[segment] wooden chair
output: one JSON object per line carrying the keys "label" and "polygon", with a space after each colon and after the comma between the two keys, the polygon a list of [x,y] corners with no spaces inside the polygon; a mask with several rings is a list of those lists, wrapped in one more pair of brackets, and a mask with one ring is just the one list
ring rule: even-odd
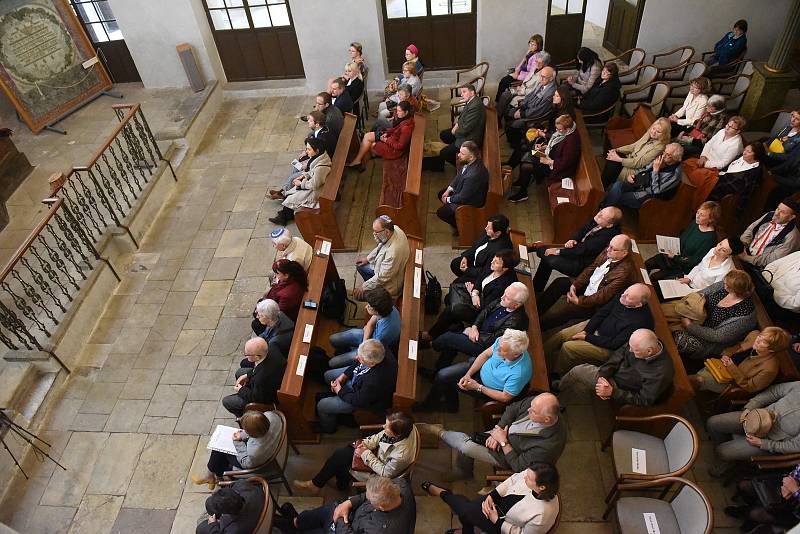
{"label": "wooden chair", "polygon": [[295,222],[305,241],[309,243],[313,242],[316,236],[325,236],[331,240],[333,250],[342,251],[346,250],[342,232],[337,221],[334,208],[346,163],[352,159],[358,151],[359,143],[356,131],[357,117],[350,113],[346,113],[344,119],[344,125],[338,139],[329,174],[318,196],[319,208],[301,208],[295,212]]}
{"label": "wooden chair", "polygon": [[[464,205],[458,206],[455,212],[456,224],[458,231],[458,247],[469,248],[472,244],[484,230],[486,220],[500,211],[503,195],[503,181],[500,157],[498,128],[495,108],[489,106],[486,110],[486,116],[484,138],[482,149],[482,159],[489,172],[489,181],[485,204],[481,207],[477,207]],[[456,173],[461,169],[459,164]]]}
{"label": "wooden chair", "polygon": [[[679,477],[691,469],[697,459],[700,443],[697,431],[685,418],[672,414],[660,414],[647,417],[631,417],[617,416],[611,433],[602,445],[604,451],[610,443],[612,451],[611,458],[616,480],[605,499],[607,503],[613,500],[622,484],[632,481],[655,480],[666,477]],[[628,426],[645,426],[655,421],[673,425],[666,434],[653,435],[648,432],[643,432],[622,428]],[[637,471],[633,463],[632,448],[644,450],[644,473]]]}
{"label": "wooden chair", "polygon": [[[644,64],[646,53],[642,48],[633,48],[628,50],[627,50],[618,55],[605,60],[604,65],[615,61],[619,66],[619,77],[621,82],[625,83],[629,83],[628,78],[634,70]],[[626,62],[626,57],[630,58]]]}
{"label": "wooden chair", "polygon": [[604,146],[604,153],[612,149],[631,144],[642,137],[656,119],[656,117],[648,105],[640,105],[630,117],[615,116],[610,118],[606,126]]}
{"label": "wooden chair", "polygon": [[738,114],[742,106],[744,98],[750,86],[751,80],[751,75],[740,74],[719,81],[714,84],[714,88],[717,94],[727,95],[726,100],[726,111],[730,114]]}
{"label": "wooden chair", "polygon": [[[416,449],[411,464],[400,473],[391,478],[405,478],[410,484],[414,468],[419,458],[422,445],[422,438],[416,425],[415,424],[413,431],[416,436]],[[378,424],[376,425],[361,425],[359,429],[362,437],[366,437],[381,431],[384,425]],[[358,491],[364,491],[366,488],[366,482],[355,481],[352,486]]]}
{"label": "wooden chair", "polygon": [[708,67],[701,61],[691,62],[687,67],[686,74],[682,81],[669,82],[670,88],[669,95],[665,104],[666,109],[664,115],[670,114],[682,106],[684,101],[690,90],[691,81],[697,78],[704,76]]}
{"label": "wooden chair", "polygon": [[658,80],[682,80],[685,73],[685,70],[695,53],[695,49],[690,46],[682,46],[669,51],[652,55],[652,64],[656,65],[660,70]]}
{"label": "wooden chair", "polygon": [[380,202],[375,211],[376,216],[387,215],[408,234],[415,235],[424,235],[418,204],[421,186],[422,165],[427,113],[415,113],[414,118],[415,125],[409,150],[408,156],[397,160],[384,161],[384,171]]}
{"label": "wooden chair", "polygon": [[650,64],[644,64],[626,73],[624,78],[620,78],[623,91],[634,87],[643,86],[655,81],[658,76],[659,70],[657,66]]}
{"label": "wooden chair", "polygon": [[[711,78],[714,79],[725,78],[737,74],[745,63],[749,60],[744,59],[747,52],[747,46],[732,61],[725,65],[716,65],[710,69]],[[714,54],[714,50],[710,51],[704,52],[701,54],[701,58],[704,62],[707,57]]]}
{"label": "wooden chair", "polygon": [[277,483],[283,484],[290,495],[294,495],[285,474],[285,469],[288,457],[288,431],[286,417],[281,411],[273,411],[278,414],[282,422],[282,429],[277,450],[274,456],[261,464],[252,468],[244,469],[237,469],[224,472],[223,477],[229,479],[234,479],[249,478],[255,476],[263,477],[269,485]]}
{"label": "wooden chair", "polygon": [[668,84],[662,81],[658,81],[623,91],[621,102],[621,112],[627,116],[631,116],[640,104],[647,104],[655,116],[660,116],[663,105],[669,95],[670,87]]}
{"label": "wooden chair", "polygon": [[[582,111],[577,110],[575,119],[576,127],[581,140],[581,155],[577,170],[573,179],[574,190],[561,189],[560,184],[553,184],[548,190],[550,208],[553,218],[554,237],[553,242],[566,242],[573,233],[596,214],[600,202],[605,194],[598,164],[593,152],[591,139],[583,119]],[[559,197],[568,199],[568,202],[558,202]]]}
{"label": "wooden chair", "polygon": [[643,240],[654,240],[656,235],[676,236],[683,230],[692,213],[692,203],[696,188],[685,176],[670,199],[648,198],[641,206],[638,211],[638,228],[636,232],[637,238]]}
{"label": "wooden chair", "polygon": [[[264,504],[257,523],[251,534],[271,534],[272,528],[277,503],[274,496],[272,495],[267,481],[258,476],[254,476],[247,479],[248,483],[256,485],[261,485],[264,492],[265,498]],[[220,487],[228,487],[233,485],[236,481],[221,481],[216,484]]]}
{"label": "wooden chair", "polygon": [[[409,244],[409,259],[406,265],[401,308],[401,328],[398,354],[397,352],[398,374],[393,401],[393,410],[410,413],[412,404],[416,401],[417,371],[417,355],[419,332],[424,328],[424,267],[422,260],[424,245],[423,240],[414,236],[407,236]],[[420,276],[420,297],[415,297],[413,291],[416,276]]]}
{"label": "wooden chair", "polygon": [[655,480],[621,484],[619,490],[624,491],[637,491],[670,487],[677,484],[678,489],[668,501],[662,500],[666,493],[662,490],[662,498],[636,497],[623,497],[611,502],[603,516],[607,518],[612,508],[616,508],[615,518],[621,534],[648,532],[643,524],[643,514],[650,513],[655,514],[655,521],[665,529],[668,524],[670,533],[676,531],[682,534],[710,534],[713,530],[714,521],[713,508],[708,498],[695,483],[680,477],[667,477]]}
{"label": "wooden chair", "polygon": [[460,102],[459,88],[465,84],[473,84],[476,89],[476,94],[483,97],[486,81],[486,77],[490,63],[483,61],[467,69],[456,71],[456,84],[450,87],[450,114],[451,124],[454,122],[455,118],[460,112],[459,110],[465,105]]}
{"label": "wooden chair", "polygon": [[791,453],[793,454],[773,455],[762,455],[750,457],[750,460],[755,468],[761,471],[792,470],[800,461],[800,453]]}

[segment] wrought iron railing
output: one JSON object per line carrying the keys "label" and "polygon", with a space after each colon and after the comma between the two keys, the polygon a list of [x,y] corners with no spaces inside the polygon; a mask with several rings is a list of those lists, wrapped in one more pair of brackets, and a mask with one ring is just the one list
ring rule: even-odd
{"label": "wrought iron railing", "polygon": [[50,353],[68,373],[70,369],[57,354],[50,341],[55,330],[68,312],[93,269],[101,262],[106,264],[119,282],[119,277],[111,262],[98,251],[99,242],[111,227],[123,228],[138,249],[138,244],[125,221],[163,160],[176,180],[176,176],[169,161],[164,158],[138,103],[111,106],[120,122],[94,154],[87,165],[75,167],[65,176],[60,172],[50,177],[51,196],[43,201],[49,210],[0,272],[0,341],[11,350],[37,350]]}

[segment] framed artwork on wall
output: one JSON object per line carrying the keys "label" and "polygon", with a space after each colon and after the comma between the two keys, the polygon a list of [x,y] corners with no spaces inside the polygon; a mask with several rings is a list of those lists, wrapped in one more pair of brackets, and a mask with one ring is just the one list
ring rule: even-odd
{"label": "framed artwork on wall", "polygon": [[112,82],[74,13],[65,0],[1,0],[0,5],[0,86],[15,107],[20,117],[32,131],[37,133],[113,86]]}

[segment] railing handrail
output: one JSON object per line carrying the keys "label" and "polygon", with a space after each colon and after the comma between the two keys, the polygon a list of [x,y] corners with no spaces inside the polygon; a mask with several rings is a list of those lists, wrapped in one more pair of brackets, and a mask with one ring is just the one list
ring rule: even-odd
{"label": "railing handrail", "polygon": [[95,165],[104,152],[105,152],[126,126],[137,112],[140,110],[140,103],[135,103],[133,104],[120,104],[111,106],[114,109],[128,109],[127,113],[122,117],[112,132],[112,133],[107,136],[105,141],[94,153],[86,165],[78,168],[89,168]]}
{"label": "railing handrail", "polygon": [[31,232],[24,242],[18,247],[14,254],[0,273],[0,283],[4,281],[23,256],[29,249],[34,240],[39,236],[46,225],[52,218],[64,202],[62,198],[48,198],[42,200],[42,203],[49,204],[50,208],[43,218]]}

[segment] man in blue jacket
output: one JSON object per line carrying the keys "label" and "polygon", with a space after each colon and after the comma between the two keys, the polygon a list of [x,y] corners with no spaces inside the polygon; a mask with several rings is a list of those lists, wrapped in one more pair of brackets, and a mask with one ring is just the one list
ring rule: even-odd
{"label": "man in blue jacket", "polygon": [[488,189],[489,173],[479,156],[480,148],[474,141],[464,141],[459,150],[457,157],[461,167],[447,188],[439,191],[438,195],[443,204],[437,211],[437,217],[457,229],[455,212],[460,205],[467,205],[481,208],[485,202]]}
{"label": "man in blue jacket", "polygon": [[[665,148],[664,152],[642,171],[614,184],[600,203],[600,207],[613,206],[639,209],[646,200],[650,198],[668,199],[672,197],[681,183],[682,177],[681,163],[683,152],[682,146],[677,143],[671,143]],[[644,180],[639,183],[640,178]]]}

